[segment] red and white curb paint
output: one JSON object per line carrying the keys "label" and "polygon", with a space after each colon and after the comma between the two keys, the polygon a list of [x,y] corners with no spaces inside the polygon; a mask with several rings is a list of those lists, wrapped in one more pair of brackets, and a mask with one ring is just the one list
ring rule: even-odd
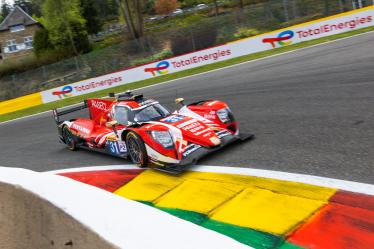
{"label": "red and white curb paint", "polygon": [[[212,248],[216,249],[239,248],[355,248],[374,248],[374,185],[313,176],[245,168],[199,166],[192,168],[191,172],[178,177],[166,175],[150,170],[140,169],[131,165],[96,167],[78,168],[39,173],[24,169],[4,168],[0,167],[0,181],[21,187],[28,190],[53,204],[108,241],[120,248]],[[143,179],[150,180],[151,192],[157,187],[151,183],[169,184],[176,180],[184,184],[192,182],[197,185],[209,180],[216,186],[222,184],[229,186],[240,185],[244,182],[225,182],[225,176],[259,181],[261,187],[253,199],[262,199],[262,193],[275,196],[267,200],[273,200],[271,205],[276,205],[277,200],[283,202],[283,198],[291,198],[293,205],[297,205],[289,191],[298,194],[297,186],[304,186],[306,195],[314,195],[310,200],[320,202],[323,198],[311,200],[319,194],[309,193],[318,186],[323,187],[321,197],[329,195],[328,202],[324,202],[304,221],[283,235],[275,232],[264,223],[257,224],[260,228],[253,227],[253,223],[247,217],[248,225],[243,223],[242,228],[279,239],[282,243],[273,246],[244,243],[239,239],[224,233],[215,232],[203,225],[197,225],[136,201],[143,199],[135,197],[147,196],[139,182]],[[170,190],[165,189],[162,198],[158,197],[152,202],[155,206],[162,209],[164,204],[183,202],[183,192],[171,186]],[[228,226],[237,227],[235,220],[249,209],[242,205],[242,214],[217,215],[217,211],[209,211],[206,218],[212,220],[224,217]],[[132,201],[125,198],[127,185],[134,190]],[[264,212],[252,206],[252,216],[262,216]],[[228,207],[232,210],[236,210],[229,200],[227,206],[219,207],[219,211],[225,213],[224,209]],[[169,195],[174,196],[173,191],[180,193],[181,198],[170,201]],[[282,189],[282,181],[286,184],[288,189]],[[309,190],[305,184],[310,184]],[[278,227],[283,224],[273,224]],[[347,247],[350,241],[352,247]],[[190,210],[186,205],[185,210]],[[138,185],[140,191],[136,191]],[[233,200],[237,202],[235,195]],[[311,201],[299,199],[305,202]],[[269,185],[270,191],[266,190]]]}
{"label": "red and white curb paint", "polygon": [[57,175],[51,174],[39,173],[24,169],[0,167],[0,182],[11,184],[25,189],[35,194],[48,201],[65,212],[109,242],[120,248],[133,249],[143,248],[178,249],[206,248],[219,249],[226,249],[228,248],[239,249],[249,248],[227,237],[182,220],[161,211],[134,201],[125,199],[98,188]]}

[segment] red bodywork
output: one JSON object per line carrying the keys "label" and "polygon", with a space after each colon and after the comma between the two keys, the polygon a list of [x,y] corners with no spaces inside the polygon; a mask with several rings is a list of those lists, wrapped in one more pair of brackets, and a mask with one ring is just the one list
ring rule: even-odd
{"label": "red bodywork", "polygon": [[[99,149],[109,151],[108,146],[111,141],[118,142],[123,148],[121,156],[126,157],[125,149],[126,145],[126,134],[130,131],[136,132],[143,141],[146,146],[149,162],[159,165],[174,165],[180,163],[195,151],[201,148],[209,149],[221,146],[223,136],[238,136],[237,124],[225,102],[214,100],[203,101],[183,107],[179,110],[160,119],[147,121],[129,125],[119,124],[114,128],[106,124],[114,120],[117,107],[125,107],[133,112],[140,110],[158,103],[157,101],[144,99],[136,100],[131,99],[119,101],[114,99],[89,99],[86,101],[89,111],[90,118],[80,118],[60,123],[58,127],[68,126],[71,132],[79,139],[81,146],[85,146],[92,149]],[[151,131],[168,131],[172,138],[175,145],[171,148],[166,148],[152,137]],[[229,113],[229,121],[222,122],[216,112],[222,110]]]}

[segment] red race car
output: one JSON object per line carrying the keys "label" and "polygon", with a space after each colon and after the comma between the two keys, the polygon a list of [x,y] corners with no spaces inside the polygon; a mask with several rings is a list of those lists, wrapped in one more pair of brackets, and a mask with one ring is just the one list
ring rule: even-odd
{"label": "red race car", "polygon": [[[119,95],[110,94],[108,99],[88,99],[80,106],[61,111],[53,110],[54,118],[58,126],[60,140],[71,150],[82,148],[99,151],[123,158],[127,158],[140,167],[149,167],[172,173],[182,172],[187,166],[195,164],[198,159],[231,143],[238,140],[246,140],[254,136],[240,134],[234,117],[227,104],[217,100],[207,100],[185,105],[182,97],[175,101],[183,106],[172,114],[156,100],[143,98],[143,95],[133,95],[130,91],[125,94]],[[90,118],[78,118],[67,121],[60,121],[60,116],[80,110],[89,108]]]}

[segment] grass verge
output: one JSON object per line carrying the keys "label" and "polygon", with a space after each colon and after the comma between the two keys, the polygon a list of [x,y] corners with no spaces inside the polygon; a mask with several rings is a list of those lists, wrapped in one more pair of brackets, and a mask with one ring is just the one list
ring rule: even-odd
{"label": "grass verge", "polygon": [[347,37],[367,32],[374,30],[374,27],[370,27],[347,32],[344,33],[295,44],[270,50],[252,54],[239,57],[228,60],[207,65],[179,72],[150,79],[140,81],[96,92],[78,96],[33,107],[26,109],[6,114],[0,115],[0,122],[6,121],[26,116],[46,111],[56,108],[59,108],[78,103],[87,98],[90,98],[107,96],[109,92],[123,92],[129,89],[135,90],[135,89],[160,83],[196,74],[210,71],[216,69],[222,68],[233,65],[282,53],[299,49],[314,45]]}

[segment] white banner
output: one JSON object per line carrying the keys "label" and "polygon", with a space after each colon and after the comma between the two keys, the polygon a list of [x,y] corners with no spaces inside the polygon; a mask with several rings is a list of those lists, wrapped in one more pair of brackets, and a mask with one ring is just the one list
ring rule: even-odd
{"label": "white banner", "polygon": [[185,70],[213,63],[271,49],[315,39],[371,26],[374,26],[374,6],[364,8],[301,24],[253,37],[214,47],[153,63],[86,80],[56,88],[41,92],[43,102],[46,103],[70,97],[85,94],[155,77]]}

